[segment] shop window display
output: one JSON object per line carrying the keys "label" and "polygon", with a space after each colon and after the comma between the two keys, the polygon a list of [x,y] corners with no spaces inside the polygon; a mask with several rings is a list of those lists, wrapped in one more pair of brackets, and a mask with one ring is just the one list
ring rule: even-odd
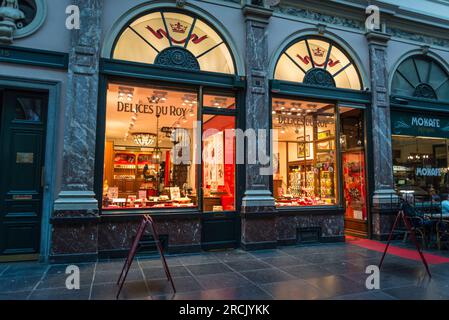
{"label": "shop window display", "polygon": [[[197,191],[196,168],[194,160],[195,148],[198,144],[194,133],[197,123],[198,98],[196,93],[183,90],[176,90],[153,86],[133,86],[123,83],[109,83],[107,95],[106,132],[103,185],[103,209],[112,210],[139,208],[170,208],[197,207]],[[182,157],[183,161],[173,161],[171,150],[177,145],[176,153],[189,152]]]}
{"label": "shop window display", "polygon": [[[103,192],[103,210],[109,211],[148,208],[156,209],[173,208],[200,208],[204,211],[235,211],[235,138],[233,133],[235,129],[235,116],[204,115],[200,122],[198,117],[200,108],[198,96],[195,91],[181,90],[150,85],[133,85],[117,82],[108,83],[106,118],[106,133],[104,157]],[[235,109],[235,98],[230,93],[205,93],[202,100],[204,107],[231,109]],[[203,189],[202,196],[199,200],[197,190],[200,185]],[[197,176],[201,167],[203,173],[201,177]]]}
{"label": "shop window display", "polygon": [[277,207],[312,206],[326,206],[338,204],[338,191],[336,157],[336,124],[335,105],[331,104],[278,98],[273,98],[272,124],[278,135],[278,140],[274,147],[274,167],[273,188]]}
{"label": "shop window display", "polygon": [[410,201],[426,202],[435,200],[438,201],[442,195],[447,195],[449,191],[448,158],[449,140],[444,138],[419,137],[400,135],[393,135],[392,140],[393,148],[394,180],[397,191]]}

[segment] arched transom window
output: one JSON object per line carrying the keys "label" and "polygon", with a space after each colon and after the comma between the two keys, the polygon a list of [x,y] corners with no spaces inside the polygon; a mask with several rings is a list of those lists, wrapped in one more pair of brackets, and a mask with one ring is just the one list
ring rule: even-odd
{"label": "arched transom window", "polygon": [[300,82],[305,84],[328,87],[343,88],[357,90],[361,90],[362,87],[360,75],[355,65],[350,57],[334,43],[327,39],[314,37],[300,40],[289,46],[282,54],[278,61],[275,71],[275,79],[294,82]]}
{"label": "arched transom window", "polygon": [[160,11],[147,14],[133,21],[124,29],[116,42],[112,58],[121,60],[181,68],[196,71],[205,71],[234,74],[235,69],[232,55],[227,45],[223,39],[213,28],[196,16],[185,13],[166,11]]}
{"label": "arched transom window", "polygon": [[408,58],[399,65],[393,77],[392,88],[392,94],[394,95],[419,98],[423,98],[435,100],[445,100],[449,101],[449,75],[440,64],[430,57],[417,55]]}

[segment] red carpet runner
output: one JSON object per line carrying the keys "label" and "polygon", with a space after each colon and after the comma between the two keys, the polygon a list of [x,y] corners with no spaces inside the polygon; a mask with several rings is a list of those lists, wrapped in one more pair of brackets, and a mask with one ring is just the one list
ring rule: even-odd
{"label": "red carpet runner", "polygon": [[[386,244],[381,242],[372,240],[364,239],[359,239],[351,237],[346,237],[349,243],[360,247],[379,252],[384,252]],[[417,261],[421,261],[420,257],[416,249],[410,249],[402,248],[392,245],[391,244],[388,250],[387,255],[391,254],[403,258]],[[449,263],[449,258],[444,257],[432,254],[424,253],[426,259],[428,263],[433,265],[440,264]]]}

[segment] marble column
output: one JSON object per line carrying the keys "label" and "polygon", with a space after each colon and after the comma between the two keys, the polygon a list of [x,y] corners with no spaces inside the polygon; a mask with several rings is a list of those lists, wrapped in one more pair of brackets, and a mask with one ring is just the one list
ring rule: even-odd
{"label": "marble column", "polygon": [[387,34],[379,32],[367,32],[366,37],[369,45],[372,98],[371,112],[372,120],[372,136],[373,148],[374,184],[375,188],[372,201],[373,206],[372,211],[373,236],[376,238],[381,238],[390,231],[392,215],[395,211],[397,203],[397,198],[394,189],[392,149],[391,130],[390,107],[388,85],[387,50],[388,42],[391,37]]}
{"label": "marble column", "polygon": [[265,138],[265,147],[259,135],[256,148],[252,148],[247,142],[246,189],[242,204],[242,245],[247,248],[265,243],[271,246],[276,242],[275,209],[275,204],[269,184],[271,176],[262,174],[261,169],[268,167],[260,162],[251,163],[250,159],[260,159],[251,153],[261,149],[266,149],[268,155],[271,142],[270,135],[270,123],[271,109],[269,104],[268,59],[268,49],[266,28],[273,11],[264,5],[263,1],[256,2],[247,0],[242,9],[246,23],[246,64],[247,85],[246,100],[246,129],[255,130],[257,135],[259,129],[263,129],[268,133]]}
{"label": "marble column", "polygon": [[95,198],[94,187],[94,178],[98,92],[99,78],[99,59],[101,43],[101,22],[103,11],[103,0],[74,0],[73,4],[78,6],[80,10],[80,29],[71,30],[71,48],[69,54],[69,64],[65,105],[63,162],[61,182],[61,190],[54,206],[52,244],[52,255],[77,254],[97,254],[97,240],[98,202]]}

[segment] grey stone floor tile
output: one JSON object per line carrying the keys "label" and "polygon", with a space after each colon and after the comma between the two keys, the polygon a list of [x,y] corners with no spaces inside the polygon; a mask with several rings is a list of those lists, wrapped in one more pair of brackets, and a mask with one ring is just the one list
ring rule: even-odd
{"label": "grey stone floor tile", "polygon": [[193,265],[202,264],[218,263],[219,262],[217,258],[212,254],[201,255],[196,255],[180,256],[179,259],[183,266]]}
{"label": "grey stone floor tile", "polygon": [[[117,271],[118,269],[119,273],[122,269],[124,265],[124,261],[125,260],[121,261],[98,262],[95,268],[96,272],[102,272]],[[134,260],[132,264],[130,269],[138,269],[139,267],[138,261]]]}
{"label": "grey stone floor tile", "polygon": [[277,267],[291,266],[298,265],[305,265],[310,263],[306,261],[306,260],[294,257],[295,256],[280,256],[276,257],[273,257],[261,258],[261,262],[262,261],[272,266]]}
{"label": "grey stone floor tile", "polygon": [[318,278],[314,278],[306,279],[305,281],[310,284],[319,289],[321,294],[330,298],[336,297],[342,295],[357,293],[362,293],[367,291],[364,283],[362,284],[351,280],[345,277],[336,275],[327,276]]}
{"label": "grey stone floor tile", "polygon": [[[64,274],[46,274],[39,283],[37,290],[46,289],[54,289],[59,288],[66,289],[66,282],[68,275]],[[93,272],[89,272],[89,273],[80,271],[80,289],[87,289],[91,286],[93,278]]]}
{"label": "grey stone floor tile", "polygon": [[199,283],[203,289],[207,290],[214,289],[233,288],[251,285],[251,282],[247,280],[243,277],[235,273],[223,273],[221,274],[215,274],[209,275],[197,276],[196,279]]}
{"label": "grey stone floor tile", "polygon": [[[162,267],[163,263],[161,259],[159,258],[150,258],[152,259],[146,258],[141,258],[143,259],[138,259],[138,261],[139,265],[143,268],[150,267]],[[169,267],[182,266],[182,264],[179,258],[177,257],[166,257],[166,262]]]}
{"label": "grey stone floor tile", "polygon": [[287,253],[282,251],[283,250],[275,249],[271,249],[267,250],[263,250],[251,251],[250,254],[257,258],[263,259],[264,258],[270,258],[282,256],[287,256]]}
{"label": "grey stone floor tile", "polygon": [[[155,280],[147,280],[147,284],[151,296],[168,295],[173,294],[173,290],[170,282],[164,279],[157,279]],[[190,276],[186,277],[177,278],[173,279],[175,287],[177,293],[193,292],[202,290],[202,288],[196,279]]]}
{"label": "grey stone floor tile", "polygon": [[33,263],[16,263],[18,264],[13,264],[6,270],[2,273],[2,277],[22,277],[22,276],[26,277],[43,275],[49,268],[49,265],[45,264]]}
{"label": "grey stone floor tile", "polygon": [[433,288],[423,288],[415,286],[410,286],[406,287],[402,287],[383,290],[386,293],[398,299],[403,300],[449,300],[449,292],[443,292],[437,289]]}
{"label": "grey stone floor tile", "polygon": [[[143,271],[146,279],[148,280],[159,279],[167,279],[167,276],[163,267],[151,267],[149,268],[142,268]],[[186,267],[182,266],[171,266],[173,267],[169,267],[170,275],[171,273],[172,278],[176,278],[190,276],[190,274]]]}
{"label": "grey stone floor tile", "polygon": [[324,264],[320,265],[320,268],[322,268],[328,271],[332,274],[338,275],[342,274],[360,272],[360,273],[365,272],[366,268],[365,266],[357,264],[354,264],[350,262],[346,261],[339,261],[339,262]]}
{"label": "grey stone floor tile", "polygon": [[242,275],[247,278],[251,281],[257,284],[262,284],[278,282],[286,281],[295,279],[295,277],[279,269],[271,268],[273,269],[268,269],[249,271],[241,272]]}
{"label": "grey stone floor tile", "polygon": [[262,260],[252,259],[254,260],[237,260],[229,261],[225,262],[226,264],[227,265],[238,272],[255,270],[272,268],[273,267]]}
{"label": "grey stone floor tile", "polygon": [[309,284],[303,280],[294,280],[292,281],[280,282],[261,285],[261,287],[266,291],[276,300],[311,300],[320,299],[322,296],[319,289]]}
{"label": "grey stone floor tile", "polygon": [[65,290],[57,289],[44,289],[42,290],[34,290],[29,298],[31,300],[88,300],[89,298],[90,289],[71,290],[63,289]]}
{"label": "grey stone floor tile", "polygon": [[29,291],[23,291],[8,293],[0,293],[0,301],[20,301],[27,300],[28,296],[31,294],[31,290],[27,290]]}
{"label": "grey stone floor tile", "polygon": [[292,266],[282,267],[281,269],[294,277],[298,279],[303,279],[321,277],[325,276],[332,275],[332,272],[317,265],[302,265],[298,266]]}
{"label": "grey stone floor tile", "polygon": [[397,300],[396,298],[382,291],[378,290],[374,290],[367,292],[345,295],[332,298],[330,299],[335,300],[343,300],[350,301],[361,300],[365,301],[370,300],[380,300],[384,301],[389,300]]}
{"label": "grey stone floor tile", "polygon": [[188,265],[187,268],[193,275],[203,275],[216,274],[223,273],[232,272],[232,269],[228,268],[230,267],[223,263],[212,263],[210,264],[192,265]]}
{"label": "grey stone floor tile", "polygon": [[[119,300],[132,300],[136,299],[138,300],[143,299],[147,300],[150,299],[150,293],[145,282],[146,281],[127,281],[123,286],[122,290],[118,299]],[[91,300],[116,300],[116,296],[119,288],[116,284],[108,283],[103,283],[101,284],[95,285],[92,287],[91,296],[90,295]]]}
{"label": "grey stone floor tile", "polygon": [[[120,270],[117,270],[113,271],[95,272],[94,279],[93,281],[96,286],[96,284],[105,283],[116,283],[120,275]],[[141,270],[139,269],[130,269],[127,275],[126,280],[127,281],[143,281],[144,277]]]}
{"label": "grey stone floor tile", "polygon": [[19,276],[15,277],[4,277],[0,278],[0,293],[8,293],[13,292],[26,291],[34,289],[39,282],[42,276]]}

